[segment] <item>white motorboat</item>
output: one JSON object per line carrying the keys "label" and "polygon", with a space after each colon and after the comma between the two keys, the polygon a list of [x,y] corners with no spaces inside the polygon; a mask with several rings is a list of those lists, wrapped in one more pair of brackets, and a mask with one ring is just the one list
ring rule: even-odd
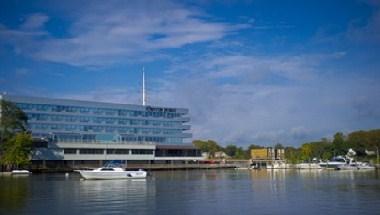
{"label": "white motorboat", "polygon": [[375,167],[366,162],[357,162],[353,157],[357,154],[354,150],[350,148],[347,153],[345,157],[339,156],[336,157],[331,161],[320,163],[320,167],[331,168],[338,170],[373,170],[376,168]]}
{"label": "white motorboat", "polygon": [[368,163],[364,162],[356,162],[354,163],[342,165],[337,167],[337,170],[375,170],[375,167],[373,166]]}
{"label": "white motorboat", "polygon": [[12,170],[11,174],[14,175],[29,175],[31,172],[27,170]]}
{"label": "white motorboat", "polygon": [[336,170],[359,170],[359,168],[357,164],[345,164],[343,165],[338,166],[337,165]]}
{"label": "white motorboat", "polygon": [[319,163],[298,163],[300,164],[296,164],[295,167],[298,169],[320,169],[322,168]]}
{"label": "white motorboat", "polygon": [[342,156],[336,156],[338,157],[334,157],[331,161],[324,162],[320,162],[319,165],[320,167],[330,169],[336,169],[340,166],[342,166],[348,164],[348,161]]}
{"label": "white motorboat", "polygon": [[143,170],[133,171],[126,171],[122,168],[116,167],[101,167],[103,168],[99,168],[92,170],[79,170],[80,175],[85,179],[139,179],[146,178],[147,174],[147,172]]}
{"label": "white motorboat", "polygon": [[358,162],[358,168],[361,170],[375,170],[375,167],[366,162]]}

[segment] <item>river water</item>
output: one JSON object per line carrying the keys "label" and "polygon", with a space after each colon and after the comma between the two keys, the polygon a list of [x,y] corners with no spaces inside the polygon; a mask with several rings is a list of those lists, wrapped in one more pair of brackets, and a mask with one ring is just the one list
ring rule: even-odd
{"label": "river water", "polygon": [[34,174],[30,176],[0,176],[0,214],[67,214],[71,215],[80,214],[213,214],[313,214],[380,214],[380,171],[374,171],[310,171],[280,170],[276,171],[258,170],[233,170],[200,170],[178,171],[160,171],[154,172],[145,180],[81,180],[77,173],[70,173],[69,177],[64,174]]}

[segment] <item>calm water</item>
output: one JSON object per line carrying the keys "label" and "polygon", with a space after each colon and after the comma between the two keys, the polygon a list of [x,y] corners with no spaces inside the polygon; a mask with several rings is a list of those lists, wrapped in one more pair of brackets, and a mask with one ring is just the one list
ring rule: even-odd
{"label": "calm water", "polygon": [[79,175],[72,173],[68,178],[63,174],[36,174],[28,177],[0,176],[0,214],[103,214],[222,214],[380,214],[380,172],[376,171],[359,172],[347,171],[280,171],[216,170],[193,170],[191,171],[174,171],[154,172],[147,180],[110,180],[86,181],[80,180]]}

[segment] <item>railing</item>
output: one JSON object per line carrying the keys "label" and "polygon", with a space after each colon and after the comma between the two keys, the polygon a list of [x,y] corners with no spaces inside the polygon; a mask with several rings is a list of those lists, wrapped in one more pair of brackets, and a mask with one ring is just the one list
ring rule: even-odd
{"label": "railing", "polygon": [[[116,142],[108,141],[110,142],[94,141],[61,141],[63,142],[59,142],[59,144],[98,144],[107,145],[120,144],[124,144],[129,145],[127,144],[134,145],[154,145],[158,144],[154,142],[142,141],[122,141]],[[58,142],[54,142],[52,143],[56,143]]]}

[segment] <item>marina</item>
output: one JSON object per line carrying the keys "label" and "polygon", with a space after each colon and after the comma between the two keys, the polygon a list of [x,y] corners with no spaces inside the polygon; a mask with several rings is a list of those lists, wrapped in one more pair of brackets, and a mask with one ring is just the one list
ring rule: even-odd
{"label": "marina", "polygon": [[310,1],[203,1],[164,0],[52,1],[40,0],[36,1],[2,0],[0,7],[0,215],[120,215],[232,215],[380,215],[380,0]]}

